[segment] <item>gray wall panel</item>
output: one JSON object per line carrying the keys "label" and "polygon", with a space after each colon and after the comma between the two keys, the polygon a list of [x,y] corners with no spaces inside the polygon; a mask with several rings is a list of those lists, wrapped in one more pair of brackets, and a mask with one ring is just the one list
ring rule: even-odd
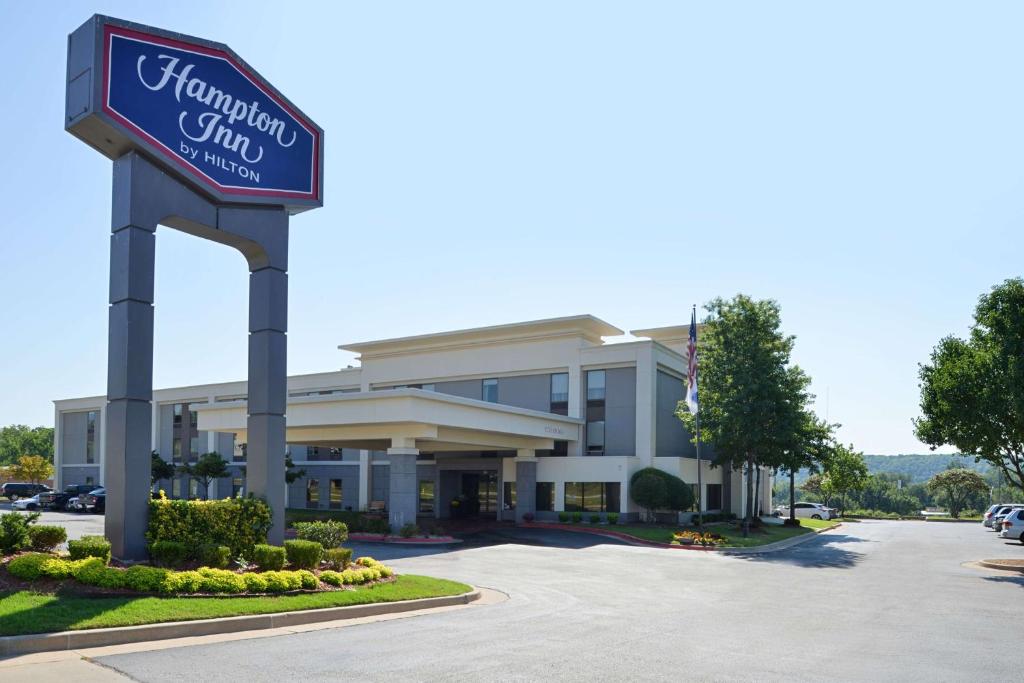
{"label": "gray wall panel", "polygon": [[605,429],[605,456],[634,456],[636,451],[636,368],[614,368],[606,370]]}
{"label": "gray wall panel", "polygon": [[498,400],[501,404],[545,412],[550,412],[550,375],[546,374],[536,375],[502,377],[498,379]]}
{"label": "gray wall panel", "polygon": [[385,465],[372,465],[372,472],[371,501],[384,501],[386,505],[389,499],[390,484],[389,477],[389,466]]}
{"label": "gray wall panel", "polygon": [[482,380],[465,380],[461,381],[443,382],[435,384],[435,391],[441,393],[479,400],[482,398]]}
{"label": "gray wall panel", "polygon": [[173,438],[173,405],[168,404],[159,406],[159,429],[158,452],[164,460],[170,462],[173,458],[172,442]]}
{"label": "gray wall panel", "polygon": [[100,476],[99,467],[62,467],[62,482],[65,487],[70,485],[87,483],[87,478],[92,476],[92,483],[99,487]]}
{"label": "gray wall panel", "polygon": [[656,457],[696,457],[695,445],[691,441],[691,436],[682,423],[675,414],[677,403],[685,398],[686,389],[685,381],[658,370],[657,374],[656,397]]}
{"label": "gray wall panel", "polygon": [[[86,460],[87,418],[87,412],[62,413],[61,452],[61,464],[84,464]],[[64,483],[81,483],[64,479]],[[98,446],[99,434],[97,433],[96,437]]]}

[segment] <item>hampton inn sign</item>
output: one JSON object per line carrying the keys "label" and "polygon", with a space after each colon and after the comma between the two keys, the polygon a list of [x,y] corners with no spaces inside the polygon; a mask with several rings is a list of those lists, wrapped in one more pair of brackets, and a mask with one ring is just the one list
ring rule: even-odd
{"label": "hampton inn sign", "polygon": [[136,147],[167,163],[171,169],[217,199],[287,205],[294,211],[322,204],[322,131],[224,45],[98,17],[88,22],[91,41],[72,41],[71,48],[92,52],[87,59],[71,54],[81,72],[68,75],[68,130],[109,156],[117,159],[128,147]]}
{"label": "hampton inn sign", "polygon": [[144,557],[151,460],[155,232],[159,224],[238,249],[249,266],[249,359],[246,490],[265,498],[274,513],[270,541],[279,544],[283,537],[288,243],[290,215],[323,205],[323,131],[225,45],[96,14],[68,37],[65,129],[113,160],[113,187],[104,480],[107,491],[105,531],[116,557],[130,560]]}

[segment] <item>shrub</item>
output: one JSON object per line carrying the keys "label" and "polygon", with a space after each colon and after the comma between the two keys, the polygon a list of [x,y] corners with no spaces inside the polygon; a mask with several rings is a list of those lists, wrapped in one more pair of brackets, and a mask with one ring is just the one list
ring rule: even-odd
{"label": "shrub", "polygon": [[564,523],[568,523],[571,518],[570,514],[567,512],[558,512],[558,518],[559,522]]}
{"label": "shrub", "polygon": [[239,574],[222,569],[217,569],[206,567],[198,569],[198,573],[202,578],[200,590],[204,592],[215,593],[240,593],[246,591],[246,586],[245,579]]}
{"label": "shrub", "polygon": [[349,548],[332,548],[324,551],[324,561],[329,568],[336,570],[343,570],[347,568],[351,562],[353,550]]}
{"label": "shrub", "polygon": [[135,565],[124,571],[123,584],[125,587],[138,592],[160,592],[169,573],[169,571],[165,569],[140,565]]}
{"label": "shrub", "polygon": [[601,522],[601,516],[598,514],[591,514],[589,517],[589,522],[592,524],[597,524]]}
{"label": "shrub", "polygon": [[213,544],[204,544],[197,549],[196,558],[201,565],[213,568],[224,569],[228,567],[231,557],[231,551],[228,546]]}
{"label": "shrub", "polygon": [[582,520],[582,513],[578,512],[575,512],[571,513],[571,518],[573,523],[580,523]]}
{"label": "shrub", "polygon": [[11,554],[18,551],[27,549],[31,546],[30,527],[40,516],[38,512],[26,514],[21,514],[14,511],[0,516],[0,551],[4,554]]}
{"label": "shrub", "polygon": [[346,524],[331,520],[326,521],[296,522],[293,526],[296,530],[298,539],[318,542],[325,549],[337,548],[348,539],[348,528]]}
{"label": "shrub", "polygon": [[84,559],[92,557],[101,559],[104,565],[110,562],[111,554],[111,543],[101,536],[83,536],[81,539],[68,541],[68,548],[71,559],[76,560]]}
{"label": "shrub", "polygon": [[11,560],[7,566],[8,572],[18,578],[29,581],[36,580],[44,576],[42,568],[43,564],[51,559],[52,556],[40,553],[30,553],[22,555]]}
{"label": "shrub", "polygon": [[[630,494],[634,502],[651,512],[657,509],[665,509],[675,511],[683,511],[688,510],[694,505],[694,494],[692,488],[677,476],[653,467],[648,467],[639,470],[632,475],[630,482]],[[654,483],[654,480],[660,481],[661,485]]]}
{"label": "shrub", "polygon": [[351,569],[347,569],[341,573],[343,583],[349,585],[356,584],[361,582],[361,570]]}
{"label": "shrub", "polygon": [[150,547],[150,557],[155,564],[162,567],[179,567],[184,563],[188,556],[188,550],[185,544],[180,542],[167,540],[161,540],[153,543]]}
{"label": "shrub", "polygon": [[319,566],[323,553],[323,546],[318,542],[306,540],[289,540],[284,542],[284,546],[287,558],[289,564],[297,568],[304,569],[314,569]]}
{"label": "shrub", "polygon": [[325,583],[338,587],[342,586],[344,582],[342,574],[331,570],[322,571],[319,578]]}
{"label": "shrub", "polygon": [[297,572],[277,571],[270,571],[263,574],[265,580],[267,585],[266,592],[284,592],[301,589],[302,584]]}
{"label": "shrub", "polygon": [[319,588],[319,580],[316,575],[309,571],[305,570],[300,570],[294,573],[298,574],[302,589],[313,590]]}
{"label": "shrub", "polygon": [[411,538],[419,534],[419,530],[418,526],[414,523],[407,523],[401,527],[399,533],[402,538]]}
{"label": "shrub", "polygon": [[613,525],[618,524],[619,517],[619,513],[607,513],[606,517],[608,524]]}
{"label": "shrub", "polygon": [[188,501],[157,499],[150,502],[149,522],[146,537],[150,544],[163,540],[178,541],[193,549],[205,544],[224,545],[230,547],[232,556],[243,555],[249,557],[254,546],[265,542],[271,523],[271,510],[265,502],[256,497],[203,501]]}
{"label": "shrub", "polygon": [[47,577],[59,580],[73,578],[76,570],[76,562],[84,562],[82,561],[70,561],[54,557],[43,563],[42,570]]}
{"label": "shrub", "polygon": [[530,512],[527,512],[523,514],[523,520],[528,523],[529,523],[533,522],[535,518],[534,514]]}
{"label": "shrub", "polygon": [[257,565],[261,571],[277,571],[283,568],[286,556],[285,548],[277,546],[273,546],[265,544],[255,545],[251,553],[253,563]]}
{"label": "shrub", "polygon": [[245,583],[247,591],[253,593],[263,593],[268,591],[268,584],[264,574],[254,573],[246,573],[241,575]]}
{"label": "shrub", "polygon": [[347,532],[358,533],[389,533],[390,527],[388,520],[355,511],[321,510],[289,509],[287,514],[295,520],[291,525],[295,528],[300,521],[322,521],[329,520],[346,524]]}
{"label": "shrub", "polygon": [[31,549],[39,551],[52,551],[59,545],[67,540],[67,536],[66,531],[63,527],[50,525],[34,525],[28,527]]}
{"label": "shrub", "polygon": [[197,571],[178,571],[168,573],[162,587],[162,592],[173,593],[196,593],[200,591],[203,585],[204,577]]}

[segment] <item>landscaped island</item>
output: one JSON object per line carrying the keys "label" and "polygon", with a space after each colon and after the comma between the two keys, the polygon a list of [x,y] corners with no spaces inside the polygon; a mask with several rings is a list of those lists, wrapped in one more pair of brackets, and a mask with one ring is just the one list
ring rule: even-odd
{"label": "landscaped island", "polygon": [[265,544],[271,514],[265,503],[254,498],[213,501],[172,501],[162,498],[151,503],[148,533],[150,564],[125,565],[111,561],[110,542],[95,536],[67,542],[68,554],[55,552],[67,537],[63,528],[33,524],[39,515],[11,513],[0,517],[0,550],[5,555],[0,576],[0,636],[144,624],[390,602],[465,594],[473,589],[465,584],[422,576],[397,576],[393,569],[368,556],[352,559],[352,549],[340,547],[347,538],[347,526],[335,521],[296,523],[298,539],[286,541],[283,547]]}

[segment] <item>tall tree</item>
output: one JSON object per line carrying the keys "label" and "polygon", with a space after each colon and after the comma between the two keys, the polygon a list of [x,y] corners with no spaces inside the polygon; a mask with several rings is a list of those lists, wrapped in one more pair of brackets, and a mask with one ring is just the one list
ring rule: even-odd
{"label": "tall tree", "polygon": [[[792,432],[793,442],[784,452],[779,463],[780,468],[788,473],[789,485],[789,524],[796,525],[795,504],[796,500],[795,485],[796,472],[805,468],[816,474],[829,460],[836,449],[832,431],[839,425],[831,425],[819,419],[808,409],[801,412],[801,418],[797,429]],[[820,494],[820,476],[817,482]]]}
{"label": "tall tree", "polygon": [[21,455],[38,455],[51,462],[53,458],[53,447],[54,431],[52,427],[39,427],[31,428],[26,425],[19,425],[15,424],[0,428],[0,465],[14,464]]}
{"label": "tall tree", "polygon": [[840,497],[840,511],[845,511],[846,496],[849,492],[858,490],[866,484],[868,477],[868,470],[861,453],[854,451],[852,443],[849,447],[838,443],[825,462],[825,476],[822,483],[822,488]]}
{"label": "tall tree", "polygon": [[932,477],[926,485],[930,491],[944,498],[950,514],[954,518],[959,518],[960,512],[964,509],[965,503],[973,497],[989,493],[989,486],[983,477],[975,471],[964,468],[950,468]]}
{"label": "tall tree", "polygon": [[54,472],[53,466],[48,460],[41,456],[37,455],[21,455],[10,468],[11,475],[15,478],[37,484],[52,477]]}
{"label": "tall tree", "polygon": [[[794,338],[780,332],[781,318],[778,304],[770,300],[756,300],[741,294],[730,300],[716,299],[705,306],[708,316],[705,320],[701,351],[701,427],[707,441],[715,445],[714,465],[746,470],[746,508],[743,529],[747,535],[754,518],[754,489],[755,471],[758,466],[776,467],[791,444],[798,414],[806,401],[806,375],[789,365]],[[676,411],[692,434],[695,428],[693,417],[683,410]]]}
{"label": "tall tree", "polygon": [[213,480],[230,476],[226,461],[216,452],[210,452],[200,455],[195,464],[186,464],[178,468],[180,472],[196,478],[202,482],[204,489],[204,498],[208,498],[209,487]]}
{"label": "tall tree", "polygon": [[930,362],[919,367],[922,416],[914,422],[917,437],[934,448],[950,445],[1000,470],[1011,485],[1024,491],[1024,279],[1009,279],[980,297],[968,339],[964,340],[951,336],[942,339],[932,353]]}

